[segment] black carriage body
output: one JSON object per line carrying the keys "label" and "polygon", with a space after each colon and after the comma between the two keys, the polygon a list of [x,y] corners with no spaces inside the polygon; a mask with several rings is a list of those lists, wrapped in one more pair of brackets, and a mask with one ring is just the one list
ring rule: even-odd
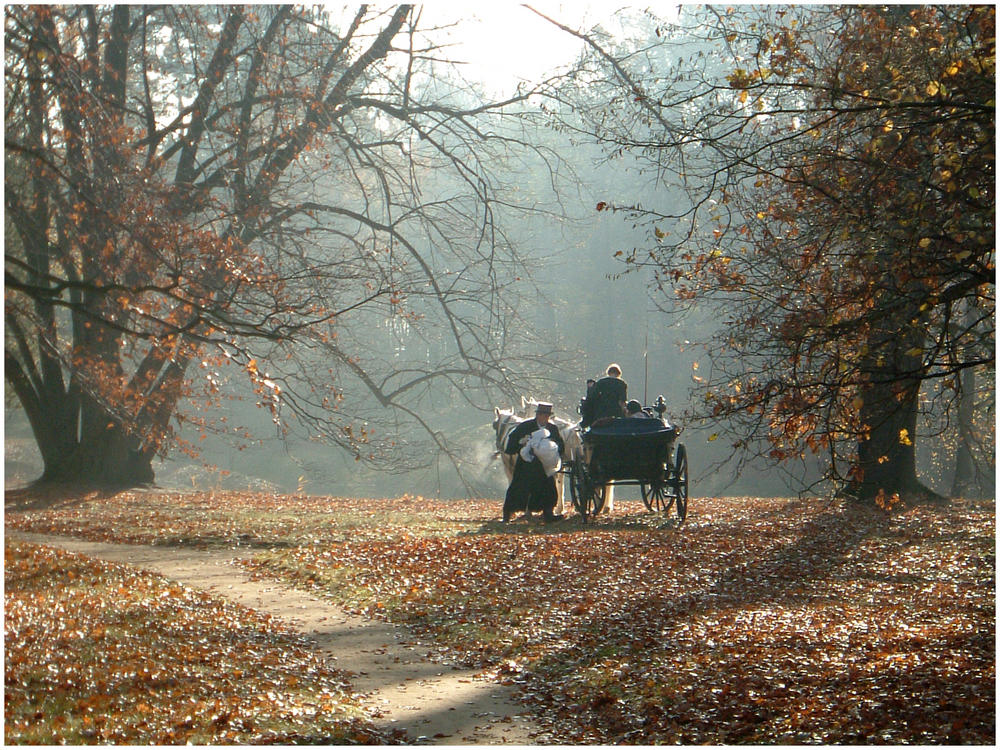
{"label": "black carriage body", "polygon": [[646,508],[651,511],[668,512],[674,507],[681,522],[686,518],[688,490],[687,454],[684,445],[676,441],[679,430],[660,419],[618,418],[602,425],[595,426],[582,433],[583,451],[568,467],[571,494],[575,507],[585,521],[598,515],[604,507],[606,488],[611,485],[639,485]]}
{"label": "black carriage body", "polygon": [[601,426],[592,428],[582,437],[589,454],[589,472],[594,482],[602,483],[614,480],[630,480],[647,483],[663,480],[677,434],[676,428],[668,426],[658,419],[620,418]]}

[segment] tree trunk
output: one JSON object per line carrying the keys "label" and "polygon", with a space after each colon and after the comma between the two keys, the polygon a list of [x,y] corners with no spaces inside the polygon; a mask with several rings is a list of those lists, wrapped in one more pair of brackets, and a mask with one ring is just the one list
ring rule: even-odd
{"label": "tree trunk", "polygon": [[959,432],[954,479],[951,492],[954,497],[978,496],[981,492],[977,478],[976,466],[972,449],[973,439],[973,425],[975,394],[975,371],[970,367],[961,374],[958,413],[958,428]]}
{"label": "tree trunk", "polygon": [[859,501],[887,507],[901,500],[911,502],[939,502],[945,499],[922,484],[917,475],[916,454],[918,405],[923,373],[922,359],[926,333],[920,314],[899,292],[891,278],[887,277],[887,293],[883,295],[880,316],[870,332],[867,351],[860,367],[866,382],[860,389],[862,433],[858,445],[858,476],[854,494]]}
{"label": "tree trunk", "polygon": [[153,452],[139,449],[137,440],[126,433],[120,425],[109,422],[105,429],[96,434],[84,434],[69,452],[64,453],[53,460],[46,460],[40,483],[70,483],[108,488],[122,488],[151,484],[155,479],[152,467]]}
{"label": "tree trunk", "polygon": [[917,477],[915,451],[918,385],[910,384],[876,384],[868,387],[863,396],[862,420],[870,428],[867,436],[859,441],[858,455],[861,474],[857,498],[868,503],[882,498],[891,503],[893,497],[906,498],[924,490]]}

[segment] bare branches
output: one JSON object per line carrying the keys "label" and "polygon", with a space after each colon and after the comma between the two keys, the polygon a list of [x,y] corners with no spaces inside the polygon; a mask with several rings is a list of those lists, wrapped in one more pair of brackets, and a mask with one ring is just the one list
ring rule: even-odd
{"label": "bare branches", "polygon": [[[26,383],[44,384],[49,417],[63,419],[62,442],[42,452],[68,458],[50,472],[84,471],[82,425],[118,435],[107,444],[141,465],[173,438],[170,416],[196,391],[217,391],[216,380],[200,384],[190,365],[238,364],[279,425],[295,415],[359,454],[368,445],[377,459],[419,449],[397,432],[421,430],[433,446],[446,446],[427,388],[436,381],[483,409],[489,393],[509,387],[500,362],[513,354],[503,329],[518,300],[500,296],[517,272],[517,257],[495,239],[490,147],[523,147],[481,122],[527,100],[527,92],[504,102],[447,106],[439,95],[447,84],[423,76],[411,5],[382,13],[363,6],[338,29],[327,23],[325,11],[289,7],[131,6],[72,8],[34,6],[7,8],[8,53],[5,199],[13,235],[5,252],[9,372],[22,394]],[[365,425],[370,419],[386,428],[377,451]]]}

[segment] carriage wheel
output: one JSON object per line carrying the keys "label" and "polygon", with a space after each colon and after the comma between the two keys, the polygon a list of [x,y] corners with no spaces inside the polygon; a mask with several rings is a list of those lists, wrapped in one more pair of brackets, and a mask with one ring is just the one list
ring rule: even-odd
{"label": "carriage wheel", "polygon": [[654,479],[649,485],[644,483],[640,485],[641,492],[643,500],[648,510],[652,512],[664,512],[669,510],[674,498],[667,492],[668,488],[666,482],[662,479]]}
{"label": "carriage wheel", "polygon": [[681,522],[685,521],[688,501],[688,463],[684,444],[678,444],[676,450],[675,463],[673,475],[673,488],[676,499],[678,517]]}
{"label": "carriage wheel", "polygon": [[587,519],[589,506],[593,503],[594,488],[589,476],[589,472],[582,461],[576,459],[571,467],[570,478],[570,492],[573,505],[578,514],[583,518],[585,523]]}

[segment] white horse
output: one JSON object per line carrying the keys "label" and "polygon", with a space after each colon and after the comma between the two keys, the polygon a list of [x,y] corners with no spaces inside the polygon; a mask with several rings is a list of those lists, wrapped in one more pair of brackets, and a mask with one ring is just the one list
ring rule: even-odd
{"label": "white horse", "polygon": [[[504,449],[509,435],[515,427],[530,417],[520,415],[512,408],[507,410],[495,406],[495,417],[493,425],[496,435],[496,456],[500,457],[508,482],[512,479],[517,454],[505,454]],[[578,456],[582,446],[576,425],[558,417],[554,417],[549,420],[557,427],[564,443],[562,457],[564,461]],[[563,481],[564,475],[556,472],[555,476],[557,496],[557,502],[553,512],[557,514],[564,514]],[[522,411],[526,411],[526,405],[531,404],[531,414],[535,408],[533,402],[526,402],[522,397]]]}

